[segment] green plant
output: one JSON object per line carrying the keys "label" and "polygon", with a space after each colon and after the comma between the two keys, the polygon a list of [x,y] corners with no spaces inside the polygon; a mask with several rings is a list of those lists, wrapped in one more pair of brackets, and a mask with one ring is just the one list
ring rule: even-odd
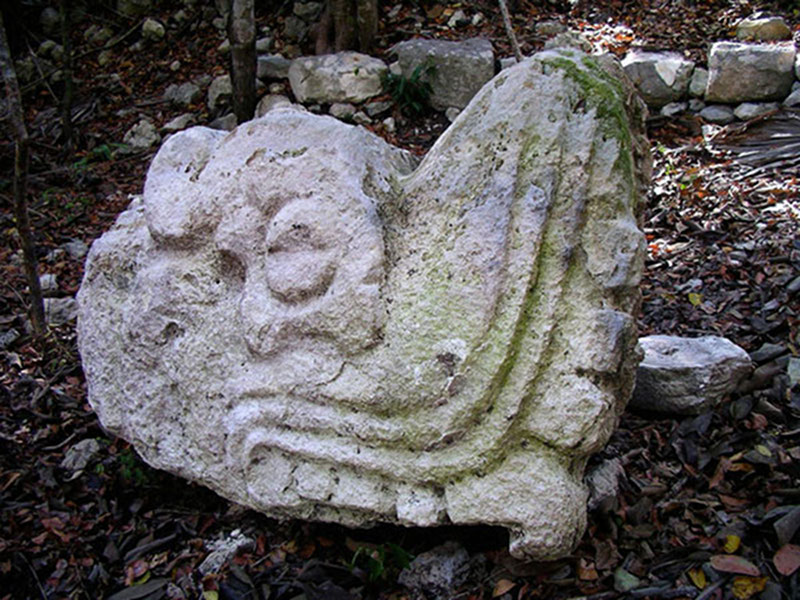
{"label": "green plant", "polygon": [[125,144],[115,143],[98,145],[87,152],[77,161],[73,163],[73,168],[77,171],[81,172],[87,169],[91,163],[110,161],[114,158],[116,154],[120,149],[125,148]]}
{"label": "green plant", "polygon": [[402,74],[386,73],[383,82],[385,91],[390,94],[404,114],[417,115],[423,112],[428,107],[432,90],[429,80],[435,72],[435,66],[426,61],[416,66],[410,77],[406,78]]}
{"label": "green plant", "polygon": [[359,546],[356,550],[350,563],[351,572],[360,569],[365,573],[369,584],[389,579],[390,575],[394,576],[409,565],[413,556],[401,547],[392,543],[388,543],[375,546]]}
{"label": "green plant", "polygon": [[140,487],[147,483],[147,476],[143,469],[139,466],[140,462],[138,458],[129,447],[120,453],[118,458],[119,464],[119,473],[124,481],[133,483],[135,486]]}

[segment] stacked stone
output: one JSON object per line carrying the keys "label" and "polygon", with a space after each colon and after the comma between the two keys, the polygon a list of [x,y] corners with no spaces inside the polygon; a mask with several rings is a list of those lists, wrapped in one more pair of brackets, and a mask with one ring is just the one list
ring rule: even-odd
{"label": "stacked stone", "polygon": [[678,53],[631,51],[623,62],[623,66],[649,107],[658,111],[665,116],[673,116],[686,111],[697,113],[707,122],[725,125],[737,119],[748,120],[778,109],[782,106],[789,107],[800,106],[800,64],[789,26],[779,17],[755,17],[741,21],[737,28],[737,42],[718,41],[712,45],[706,70]]}

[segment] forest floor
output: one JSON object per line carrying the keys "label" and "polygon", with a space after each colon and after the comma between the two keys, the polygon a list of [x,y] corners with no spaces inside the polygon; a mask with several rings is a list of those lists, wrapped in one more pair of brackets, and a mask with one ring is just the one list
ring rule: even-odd
{"label": "forest floor", "polygon": [[[656,167],[643,221],[650,248],[643,283],[642,334],[723,335],[753,354],[759,368],[744,388],[704,415],[684,418],[627,413],[607,447],[591,464],[619,457],[626,467],[617,496],[590,513],[588,531],[572,556],[549,563],[524,563],[509,557],[505,531],[483,527],[408,528],[385,526],[362,530],[298,521],[278,522],[225,501],[209,491],[144,465],[127,442],[105,434],[89,407],[72,322],[52,328],[45,341],[35,344],[25,329],[26,283],[21,269],[11,206],[12,144],[8,135],[0,140],[0,362],[0,600],[31,598],[163,598],[286,599],[413,598],[397,579],[409,559],[447,541],[458,541],[470,554],[470,569],[447,597],[468,599],[589,598],[596,600],[623,598],[777,599],[800,597],[800,394],[798,382],[800,287],[800,198],[797,167],[755,168],[720,150],[710,138],[724,135],[689,116],[671,120],[655,117],[648,123]],[[169,43],[151,44],[135,55],[128,49],[138,32],[116,47],[110,64],[98,66],[98,51],[80,33],[91,24],[111,26],[119,35],[135,30],[138,23],[106,10],[85,16],[74,35],[77,86],[76,155],[63,159],[58,139],[57,90],[42,85],[25,93],[27,127],[32,134],[31,212],[42,273],[57,275],[57,297],[74,296],[81,282],[83,261],[60,249],[74,239],[90,245],[127,205],[129,194],[140,193],[152,152],[127,155],[116,152],[126,130],[143,115],[163,124],[179,112],[160,100],[167,84],[226,71],[217,31],[208,22],[169,31]],[[757,8],[778,9],[762,2],[604,0],[579,3],[570,11],[556,2],[517,1],[514,25],[526,54],[542,46],[534,24],[553,18],[582,31],[597,44],[621,56],[632,44],[683,51],[701,61],[711,40],[730,39],[734,23]],[[460,5],[470,15],[482,11],[484,22],[455,29],[446,25],[458,5],[403,1],[398,11],[383,5],[378,52],[413,34],[458,39],[480,35],[491,38],[498,55],[511,55],[495,3],[482,1]],[[397,133],[374,130],[396,144],[423,154],[447,125],[443,115],[432,113],[411,120],[396,112]],[[217,572],[200,572],[215,540],[227,539],[235,529],[254,541]],[[84,439],[98,442],[84,465],[65,466],[64,461]],[[283,13],[258,15],[259,25],[271,25],[280,51]],[[164,1],[156,15],[165,21],[181,6]],[[199,124],[211,120],[202,102],[192,107]],[[23,36],[33,48],[42,38],[23,26]],[[783,14],[797,31],[798,14]]]}

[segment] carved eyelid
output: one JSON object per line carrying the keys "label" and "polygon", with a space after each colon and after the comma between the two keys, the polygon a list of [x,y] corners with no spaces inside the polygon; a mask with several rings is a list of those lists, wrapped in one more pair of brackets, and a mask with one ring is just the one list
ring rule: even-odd
{"label": "carved eyelid", "polygon": [[317,226],[301,221],[294,221],[290,223],[284,222],[272,223],[266,235],[266,240],[269,252],[320,250],[328,249],[331,244],[329,236]]}

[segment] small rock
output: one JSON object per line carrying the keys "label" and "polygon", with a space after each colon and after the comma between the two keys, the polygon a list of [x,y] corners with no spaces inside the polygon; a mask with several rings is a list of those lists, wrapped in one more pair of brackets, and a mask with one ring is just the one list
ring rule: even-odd
{"label": "small rock", "polygon": [[793,278],[793,280],[789,282],[786,289],[789,294],[794,294],[800,291],[800,276]]}
{"label": "small rock", "polygon": [[353,105],[345,103],[335,103],[330,106],[329,110],[329,114],[334,117],[339,119],[348,120],[352,118],[356,111],[355,107]]}
{"label": "small rock", "polygon": [[237,124],[237,120],[235,115],[231,113],[217,118],[210,123],[209,127],[213,129],[225,131],[232,131],[236,128]]}
{"label": "small rock", "polygon": [[46,296],[50,296],[57,292],[58,288],[57,275],[48,273],[49,274],[43,274],[40,278],[40,282],[41,290],[42,294]]}
{"label": "small rock", "polygon": [[228,38],[225,38],[219,45],[217,48],[218,52],[223,55],[228,55],[230,52],[230,42]]}
{"label": "small rock", "polygon": [[202,88],[207,87],[211,83],[212,79],[211,75],[206,74],[196,77],[193,81],[194,84]]}
{"label": "small rock", "polygon": [[68,255],[72,260],[80,260],[88,253],[88,247],[82,240],[74,239],[65,243],[60,246]]}
{"label": "small rock", "polygon": [[688,108],[688,102],[673,102],[661,107],[660,114],[667,117],[674,117],[685,112]]}
{"label": "small rock", "polygon": [[373,102],[370,102],[365,105],[364,108],[367,114],[371,117],[376,117],[382,113],[388,110],[393,106],[393,102],[389,101],[377,101]]}
{"label": "small rock", "polygon": [[612,499],[616,499],[619,489],[620,478],[625,476],[625,470],[620,458],[605,460],[605,461],[587,473],[586,478],[586,482],[589,488],[590,494],[588,505],[589,510],[593,510],[600,506],[609,503]]}
{"label": "small rock", "polygon": [[99,27],[95,25],[91,25],[83,34],[85,40],[92,44],[101,45],[113,37],[113,31],[107,27]]}
{"label": "small rock", "polygon": [[466,15],[463,10],[459,9],[452,14],[447,24],[449,28],[454,28],[464,26],[470,24],[470,19]]}
{"label": "small rock", "polygon": [[4,331],[0,335],[0,350],[5,350],[8,348],[22,336],[16,329],[12,328],[11,329]]}
{"label": "small rock", "polygon": [[478,12],[473,15],[473,16],[471,20],[471,24],[474,26],[478,26],[479,25],[484,21],[484,17],[482,13]]}
{"label": "small rock", "polygon": [[588,39],[578,32],[570,30],[556,35],[545,42],[544,49],[547,50],[561,48],[573,48],[589,54],[592,50],[592,44]]}
{"label": "small rock", "polygon": [[276,107],[283,106],[292,106],[292,102],[285,96],[278,94],[269,94],[261,98],[256,108],[255,115],[256,117],[260,117]]}
{"label": "small rock", "polygon": [[254,547],[254,540],[244,535],[240,530],[236,529],[230,533],[226,539],[211,542],[206,545],[211,552],[198,567],[201,574],[205,575],[219,572],[223,566],[235,557],[238,552],[248,550]]}
{"label": "small rock", "polygon": [[457,118],[461,111],[459,108],[454,107],[450,107],[445,110],[445,115],[449,122],[453,122]]}
{"label": "small rock", "polygon": [[285,87],[283,83],[273,83],[268,86],[268,90],[269,94],[274,95],[282,95],[285,91]]}
{"label": "small rock", "polygon": [[781,344],[773,344],[768,342],[763,344],[760,348],[750,353],[750,359],[759,364],[769,361],[782,355],[788,351],[785,346]]}
{"label": "small rock", "polygon": [[696,67],[692,75],[688,90],[691,97],[700,98],[704,97],[705,92],[708,81],[709,73],[707,69],[700,67]]}
{"label": "small rock", "polygon": [[264,53],[268,53],[271,51],[273,44],[273,37],[261,37],[256,42],[256,52],[259,54]]}
{"label": "small rock", "polygon": [[455,542],[449,541],[417,556],[399,575],[398,582],[402,585],[421,597],[443,600],[452,598],[455,590],[466,581],[469,571],[469,555],[463,547]]}
{"label": "small rock", "polygon": [[134,151],[144,150],[156,145],[160,142],[160,137],[153,123],[145,119],[141,119],[137,124],[130,128],[123,138],[123,142],[129,147],[129,151]]}
{"label": "small rock", "polygon": [[155,19],[147,18],[142,25],[142,36],[146,41],[155,42],[162,40],[165,37],[166,31],[163,25]]}
{"label": "small rock", "polygon": [[688,107],[690,112],[697,113],[701,112],[707,105],[701,100],[697,98],[691,98],[688,103]]}
{"label": "small rock", "polygon": [[257,75],[258,79],[283,79],[287,78],[292,61],[280,55],[272,55],[258,56],[257,63]]}
{"label": "small rock", "polygon": [[98,56],[98,66],[104,67],[108,65],[112,60],[114,56],[114,52],[111,50],[105,50],[100,52]]}
{"label": "small rock", "polygon": [[222,17],[215,17],[212,21],[212,26],[215,27],[218,31],[223,32],[226,30],[226,19]]}
{"label": "small rock", "polygon": [[56,326],[64,324],[76,319],[77,315],[77,303],[75,299],[71,297],[63,298],[44,298],[44,302],[45,316],[47,323]]}
{"label": "small rock", "polygon": [[293,13],[298,17],[308,23],[312,23],[317,21],[324,7],[324,5],[320,2],[294,2]]}
{"label": "small rock", "polygon": [[64,457],[60,465],[61,467],[74,473],[82,471],[100,451],[100,444],[94,439],[84,439],[68,449],[65,453]]}
{"label": "small rock", "polygon": [[211,83],[208,90],[207,101],[209,111],[213,113],[218,111],[221,107],[226,106],[230,103],[233,91],[230,76],[228,75],[222,75],[215,78]]}
{"label": "small rock", "polygon": [[382,77],[387,68],[383,61],[366,55],[354,52],[343,52],[335,54],[297,58],[292,62],[289,70],[289,81],[295,96],[301,103],[318,102],[330,103],[341,102],[361,102],[381,93],[383,89]]}
{"label": "small rock", "polygon": [[372,121],[368,115],[362,111],[357,111],[352,117],[352,121],[360,125],[367,125],[372,123]]}
{"label": "small rock", "polygon": [[501,71],[511,67],[517,64],[517,59],[513,56],[509,57],[503,57],[499,59],[500,67]]}
{"label": "small rock", "polygon": [[534,27],[536,34],[546,37],[551,37],[563,33],[567,30],[566,26],[558,21],[550,20],[537,23]]}
{"label": "small rock", "polygon": [[387,132],[391,133],[395,133],[396,129],[396,123],[394,117],[388,117],[382,121],[382,122]]}
{"label": "small rock", "polygon": [[189,82],[181,84],[172,84],[164,91],[163,99],[177,105],[184,106],[188,106],[197,102],[202,96],[202,91],[196,84]]}
{"label": "small rock", "polygon": [[734,114],[738,119],[746,121],[760,116],[778,109],[780,104],[776,103],[753,103],[748,102],[738,105],[734,110]]}
{"label": "small rock", "polygon": [[284,28],[284,32],[287,39],[298,42],[302,42],[307,36],[309,29],[308,24],[302,19],[294,15],[291,15],[285,19]]}
{"label": "small rock", "polygon": [[182,65],[181,61],[180,60],[176,60],[171,63],[169,67],[172,72],[176,72],[180,70]]}
{"label": "small rock", "polygon": [[164,125],[162,127],[162,131],[166,133],[173,133],[185,129],[191,125],[194,119],[193,115],[189,113],[185,113],[172,119]]}
{"label": "small rock", "polygon": [[723,105],[710,105],[700,111],[700,117],[708,122],[721,125],[727,125],[735,120],[735,116],[732,109],[730,107]]}
{"label": "small rock", "polygon": [[751,17],[743,20],[737,25],[736,32],[737,39],[751,41],[765,41],[786,40],[791,39],[791,30],[782,17]]}
{"label": "small rock", "polygon": [[614,589],[621,593],[626,593],[641,586],[641,580],[621,567],[618,567],[614,573]]}
{"label": "small rock", "polygon": [[796,89],[783,101],[782,105],[790,108],[797,107],[800,103],[800,88]]}
{"label": "small rock", "polygon": [[636,384],[630,406],[636,409],[674,414],[698,414],[713,407],[726,395],[734,391],[741,380],[752,372],[752,362],[745,351],[725,338],[710,336],[695,338],[682,338],[673,336],[655,335],[639,339],[646,355],[638,367]]}
{"label": "small rock", "polygon": [[40,16],[40,23],[45,34],[48,35],[57,35],[60,31],[61,20],[59,12],[54,7],[46,7],[42,12]]}
{"label": "small rock", "polygon": [[46,58],[50,56],[53,50],[58,44],[54,41],[49,39],[43,41],[39,46],[37,50],[37,55]]}

